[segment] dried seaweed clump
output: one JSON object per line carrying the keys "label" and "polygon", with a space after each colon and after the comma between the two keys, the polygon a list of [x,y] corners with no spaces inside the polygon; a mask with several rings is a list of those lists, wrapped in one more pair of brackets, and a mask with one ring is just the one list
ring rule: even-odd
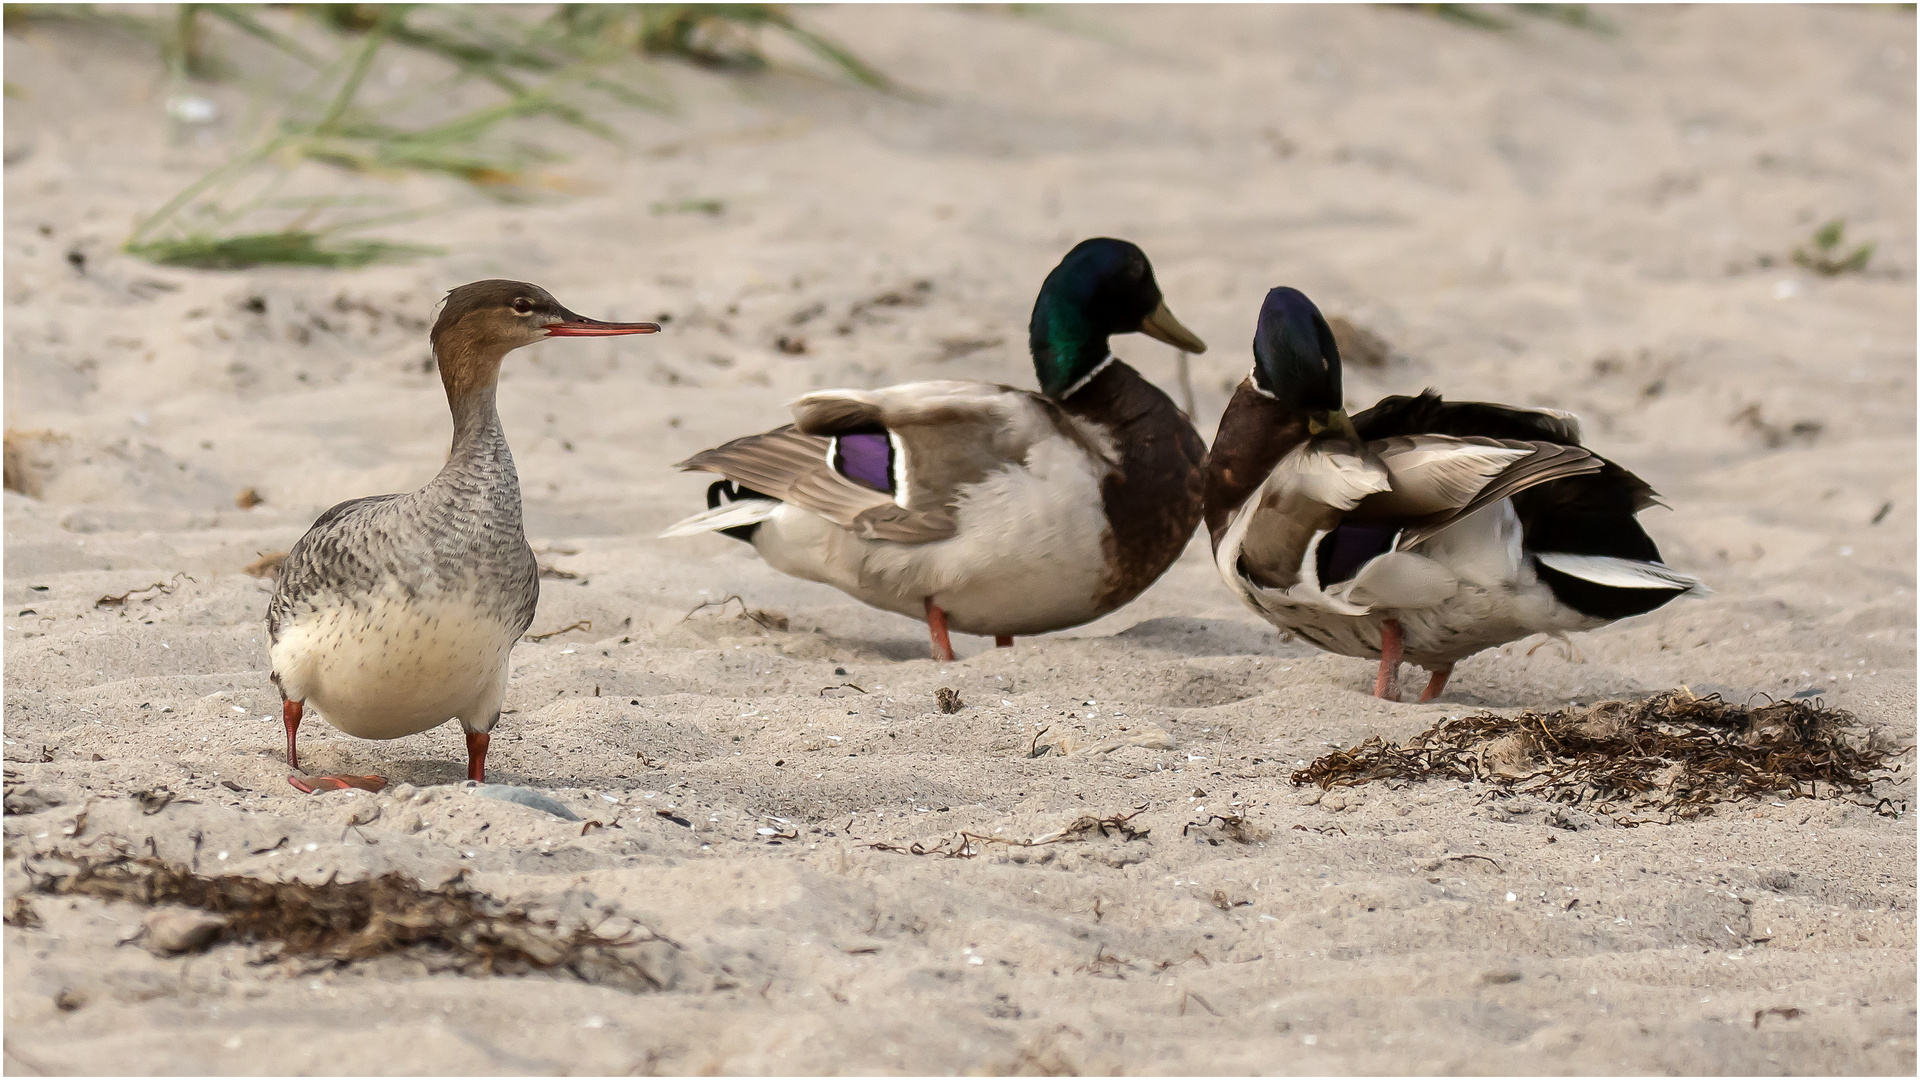
{"label": "dried seaweed clump", "polygon": [[1808,797],[1865,794],[1900,766],[1887,767],[1888,760],[1905,752],[1871,738],[1850,713],[1799,700],[1779,701],[1751,709],[1679,688],[1638,702],[1604,701],[1585,708],[1503,717],[1488,713],[1443,720],[1400,747],[1375,737],[1352,749],[1324,755],[1291,776],[1292,783],[1326,789],[1392,779],[1485,781],[1514,792],[1611,812],[1627,809],[1668,813],[1672,819],[1698,817],[1713,804],[1755,797]]}
{"label": "dried seaweed clump", "polygon": [[220,915],[224,921],[204,945],[235,942],[275,945],[266,961],[303,957],[337,966],[403,952],[424,961],[434,970],[476,975],[522,975],[535,970],[564,972],[589,983],[638,991],[665,989],[670,973],[655,973],[624,949],[657,941],[673,952],[680,947],[636,925],[615,938],[583,926],[562,930],[554,920],[537,918],[520,906],[508,905],[455,880],[430,890],[398,872],[355,882],[276,882],[240,875],[202,876],[181,865],[153,858],[52,855],[32,858],[26,866],[34,891],[155,905],[179,904]]}
{"label": "dried seaweed clump", "polygon": [[1033,838],[1009,838],[962,831],[951,837],[944,837],[931,844],[916,842],[905,848],[886,842],[875,842],[867,845],[874,850],[913,855],[936,855],[946,858],[973,858],[982,853],[988,845],[1003,845],[1011,847],[1037,847],[1061,842],[1087,840],[1092,833],[1102,837],[1117,836],[1126,841],[1145,839],[1151,832],[1150,827],[1130,824],[1141,811],[1137,810],[1130,814],[1099,817],[1086,813],[1060,829]]}

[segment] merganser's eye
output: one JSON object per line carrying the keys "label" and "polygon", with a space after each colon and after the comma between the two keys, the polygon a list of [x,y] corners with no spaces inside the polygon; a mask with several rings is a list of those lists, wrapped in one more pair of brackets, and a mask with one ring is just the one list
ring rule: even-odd
{"label": "merganser's eye", "polygon": [[531,301],[525,298],[518,298],[513,302],[512,307],[517,314],[524,315],[531,314],[533,310],[533,305]]}

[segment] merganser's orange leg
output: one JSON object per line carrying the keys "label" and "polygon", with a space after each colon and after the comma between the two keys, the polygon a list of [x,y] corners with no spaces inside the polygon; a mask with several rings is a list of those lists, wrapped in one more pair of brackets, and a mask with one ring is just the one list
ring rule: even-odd
{"label": "merganser's orange leg", "polygon": [[927,621],[931,636],[932,658],[938,661],[949,662],[954,661],[955,657],[950,640],[945,612],[935,604],[931,597],[927,597],[924,602]]}
{"label": "merganser's orange leg", "polygon": [[1014,643],[1014,639],[1012,635],[996,635],[995,640],[996,647],[1003,648],[1008,648],[1012,647]]}
{"label": "merganser's orange leg", "polygon": [[1381,621],[1381,660],[1374,690],[1375,696],[1396,702],[1400,700],[1397,681],[1398,668],[1403,654],[1404,639],[1401,626],[1396,619],[1388,618]]}
{"label": "merganser's orange leg", "polygon": [[303,715],[303,702],[283,699],[283,721],[286,733],[287,745],[287,759],[290,769],[299,770],[297,753],[296,734]]}
{"label": "merganser's orange leg", "polygon": [[484,784],[485,760],[491,737],[488,733],[466,732],[466,740],[469,760],[468,779]]}
{"label": "merganser's orange leg", "polygon": [[1438,697],[1443,691],[1453,669],[1453,664],[1446,664],[1431,669],[1430,681],[1418,700],[1423,703]]}

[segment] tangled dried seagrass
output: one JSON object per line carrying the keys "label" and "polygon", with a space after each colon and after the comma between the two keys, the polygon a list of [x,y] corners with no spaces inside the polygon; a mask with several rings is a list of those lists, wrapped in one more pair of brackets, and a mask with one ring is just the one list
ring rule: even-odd
{"label": "tangled dried seagrass", "polygon": [[426,961],[431,968],[477,975],[515,975],[537,970],[564,972],[589,983],[641,990],[662,989],[662,981],[628,947],[657,942],[670,950],[679,948],[636,924],[615,937],[585,927],[561,928],[555,920],[538,918],[520,906],[503,903],[457,879],[430,889],[398,872],[352,882],[273,881],[242,875],[203,876],[182,865],[148,857],[117,856],[97,857],[50,853],[30,858],[25,867],[35,892],[89,896],[150,906],[178,904],[219,915],[223,923],[205,945],[231,941],[272,946],[266,959],[304,958],[326,964],[345,964],[401,952]]}
{"label": "tangled dried seagrass", "polygon": [[1556,802],[1593,805],[1597,809],[1665,812],[1675,819],[1699,816],[1714,804],[1756,797],[1809,797],[1871,794],[1873,785],[1900,770],[1887,762],[1905,751],[1867,733],[1850,712],[1820,708],[1817,701],[1781,700],[1755,708],[1729,705],[1716,694],[1697,696],[1683,686],[1637,702],[1603,701],[1587,707],[1503,717],[1488,713],[1445,719],[1400,747],[1375,737],[1355,747],[1322,756],[1291,776],[1292,783],[1327,789],[1393,779],[1479,781]]}

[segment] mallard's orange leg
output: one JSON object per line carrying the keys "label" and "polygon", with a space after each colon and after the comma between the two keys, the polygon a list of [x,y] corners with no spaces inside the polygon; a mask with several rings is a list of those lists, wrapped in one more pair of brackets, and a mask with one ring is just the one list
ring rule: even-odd
{"label": "mallard's orange leg", "polygon": [[484,783],[485,759],[491,736],[487,733],[466,732],[466,740],[469,759],[468,779],[480,783]]}
{"label": "mallard's orange leg", "polygon": [[1012,635],[996,635],[995,640],[996,647],[1003,648],[1011,648],[1014,643],[1014,639]]}
{"label": "mallard's orange leg", "polygon": [[924,602],[927,621],[931,636],[932,658],[938,661],[949,662],[956,660],[950,641],[945,612],[935,604],[931,597],[927,597]]}
{"label": "mallard's orange leg", "polygon": [[1398,668],[1403,654],[1404,639],[1401,626],[1396,619],[1388,618],[1381,621],[1381,660],[1374,690],[1375,696],[1396,702],[1400,700],[1397,681]]}
{"label": "mallard's orange leg", "polygon": [[1453,665],[1449,663],[1431,669],[1430,681],[1418,700],[1423,703],[1429,701],[1439,696],[1443,691],[1453,669]]}

